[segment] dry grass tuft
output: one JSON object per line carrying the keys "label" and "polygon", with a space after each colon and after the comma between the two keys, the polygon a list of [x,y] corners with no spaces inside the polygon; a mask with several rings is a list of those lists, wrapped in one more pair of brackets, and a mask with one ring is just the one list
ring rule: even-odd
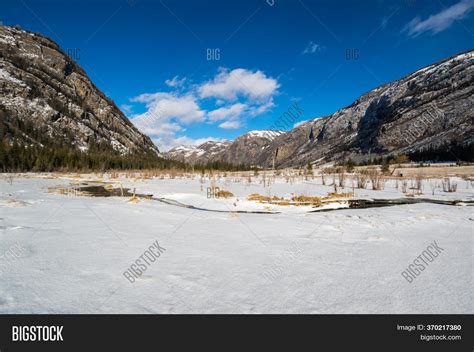
{"label": "dry grass tuft", "polygon": [[321,204],[321,197],[309,196],[301,195],[299,196],[294,196],[290,199],[294,202],[298,202],[297,203],[293,205],[307,205],[320,206]]}
{"label": "dry grass tuft", "polygon": [[130,197],[127,201],[127,202],[132,204],[136,204],[140,202],[140,200],[137,196],[134,196]]}
{"label": "dry grass tuft", "polygon": [[329,200],[341,198],[347,198],[352,197],[355,195],[351,192],[343,193],[339,193],[331,192],[328,195],[328,196],[321,198],[324,200]]}
{"label": "dry grass tuft", "polygon": [[282,200],[284,200],[284,198],[281,198],[276,196],[270,197],[268,196],[264,196],[257,193],[253,193],[255,194],[251,194],[246,198],[249,200],[253,201],[268,202]]}
{"label": "dry grass tuft", "polygon": [[327,196],[323,197],[316,196],[298,195],[292,196],[291,199],[286,199],[282,197],[272,196],[274,197],[265,196],[255,193],[248,196],[247,199],[253,201],[257,201],[261,203],[266,203],[274,205],[281,205],[286,206],[290,205],[299,206],[321,206],[323,202],[328,202],[335,201],[340,198],[345,198],[352,197],[354,193],[342,193],[331,192]]}
{"label": "dry grass tuft", "polygon": [[234,197],[234,194],[228,191],[223,190],[219,190],[216,194],[217,197],[220,198],[227,198]]}

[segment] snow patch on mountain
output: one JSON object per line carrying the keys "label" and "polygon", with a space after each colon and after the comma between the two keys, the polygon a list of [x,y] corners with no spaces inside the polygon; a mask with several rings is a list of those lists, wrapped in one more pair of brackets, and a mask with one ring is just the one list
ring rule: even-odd
{"label": "snow patch on mountain", "polygon": [[11,76],[7,71],[2,68],[0,68],[0,80],[3,80],[23,86],[25,86],[25,84],[19,80]]}
{"label": "snow patch on mountain", "polygon": [[265,138],[269,139],[273,139],[279,136],[280,135],[285,133],[284,131],[270,130],[253,130],[244,134],[244,136],[255,137]]}

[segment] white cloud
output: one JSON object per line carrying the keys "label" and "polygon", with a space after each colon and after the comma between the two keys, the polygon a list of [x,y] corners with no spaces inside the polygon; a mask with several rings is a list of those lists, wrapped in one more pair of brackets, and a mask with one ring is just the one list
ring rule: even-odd
{"label": "white cloud", "polygon": [[211,97],[233,101],[240,96],[253,100],[265,100],[276,94],[280,86],[277,80],[266,76],[263,72],[258,70],[254,72],[241,68],[230,71],[222,67],[220,71],[214,79],[201,85],[198,89],[201,98],[207,98]]}
{"label": "white cloud", "polygon": [[201,110],[196,99],[192,94],[180,95],[173,93],[160,93],[144,94],[131,99],[132,102],[138,102],[145,103],[148,109],[148,110],[145,114],[150,118],[159,122],[162,121],[167,121],[172,118],[174,118],[180,122],[187,124],[195,122],[200,122],[204,121],[205,111]]}
{"label": "white cloud", "polygon": [[175,88],[179,88],[183,86],[186,80],[185,76],[181,79],[179,79],[179,76],[174,76],[171,80],[169,79],[165,81],[165,84],[170,87]]}
{"label": "white cloud", "polygon": [[249,108],[249,116],[253,117],[264,113],[270,109],[275,106],[275,105],[272,98],[269,101],[263,104],[255,106]]}
{"label": "white cloud", "polygon": [[240,116],[247,107],[247,104],[237,103],[227,107],[222,107],[215,110],[209,112],[208,115],[210,122],[214,122],[226,119],[235,118]]}
{"label": "white cloud", "polygon": [[241,127],[241,124],[239,120],[229,120],[224,122],[219,125],[219,128],[226,129],[236,129]]}
{"label": "white cloud", "polygon": [[407,24],[404,29],[410,37],[416,37],[425,32],[430,32],[434,34],[438,33],[450,27],[454,21],[464,18],[474,6],[474,0],[463,0],[447,8],[436,14],[432,15],[427,19],[422,21],[419,17],[416,17]]}
{"label": "white cloud", "polygon": [[269,101],[260,105],[250,105],[239,103],[234,104],[226,107],[222,107],[212,111],[208,112],[208,118],[210,122],[214,122],[226,120],[218,126],[221,128],[227,129],[234,128],[238,128],[242,126],[242,122],[247,118],[254,117],[263,114],[274,106],[274,102],[271,98]]}
{"label": "white cloud", "polygon": [[302,54],[314,54],[322,52],[324,49],[324,47],[322,45],[315,43],[312,41],[310,41],[307,45]]}
{"label": "white cloud", "polygon": [[239,69],[229,70],[224,68],[220,68],[218,74],[211,80],[200,85],[197,90],[201,98],[215,98],[218,106],[222,105],[227,101],[234,102],[239,99],[240,101],[231,105],[221,107],[208,113],[208,118],[211,123],[224,120],[218,127],[225,129],[233,129],[241,127],[245,119],[249,117],[254,117],[267,111],[274,106],[273,100],[273,96],[277,94],[280,86],[277,80],[267,76],[261,71],[252,71],[245,69]]}
{"label": "white cloud", "polygon": [[165,137],[174,137],[176,133],[185,130],[182,126],[174,122],[167,122],[157,123],[146,115],[142,115],[139,117],[131,119],[132,122],[140,131],[153,138],[160,136]]}
{"label": "white cloud", "polygon": [[[170,87],[174,88],[174,92],[162,92],[142,94],[131,99],[132,102],[145,104],[147,111],[142,114],[132,116],[131,121],[144,133],[150,136],[160,150],[164,151],[178,145],[198,143],[204,143],[205,139],[192,139],[186,136],[176,136],[186,132],[185,126],[190,124],[207,122],[213,124],[219,122],[218,128],[229,129],[240,128],[246,119],[262,114],[274,106],[273,98],[280,86],[277,80],[266,76],[263,72],[240,69],[230,70],[221,68],[213,79],[200,85],[194,85],[185,90],[181,89],[187,79],[176,76],[164,82]],[[214,110],[207,111],[200,107],[202,103],[214,105]],[[126,104],[121,107],[125,111],[132,111],[132,107]],[[200,101],[210,97],[216,98],[212,101]]]}
{"label": "white cloud", "polygon": [[205,119],[206,112],[200,108],[195,97],[191,94],[179,95],[175,93],[160,93],[144,94],[131,99],[132,102],[138,102],[145,103],[148,110],[142,114],[133,116],[130,121],[144,133],[150,136],[160,150],[164,151],[175,145],[174,141],[179,139],[176,135],[177,132],[185,132],[183,125],[187,125],[192,123],[203,122]]}

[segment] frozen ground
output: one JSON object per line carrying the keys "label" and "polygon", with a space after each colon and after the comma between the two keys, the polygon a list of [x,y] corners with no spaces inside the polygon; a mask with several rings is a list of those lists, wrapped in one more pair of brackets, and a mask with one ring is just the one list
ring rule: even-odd
{"label": "frozen ground", "polygon": [[[245,200],[248,194],[255,193],[288,197],[292,194],[325,195],[334,187],[321,185],[321,180],[300,180],[290,184],[282,178],[266,188],[255,179],[250,186],[245,179],[237,180],[230,177],[216,181],[216,186],[234,193],[237,197],[216,199],[205,197],[210,180],[188,179],[121,179],[122,186],[136,188],[137,193],[148,193],[208,209],[225,210],[279,210],[280,214],[244,214],[211,212],[184,208],[149,200],[133,203],[122,197],[99,198],[67,196],[48,192],[48,188],[95,177],[83,176],[79,178],[30,176],[14,178],[11,183],[4,177],[0,180],[0,313],[474,313],[472,296],[473,230],[473,207],[418,204],[366,209],[344,209],[321,213],[308,213],[309,207],[270,207]],[[167,250],[132,284],[122,274],[156,239]],[[401,274],[434,240],[443,250],[412,283],[408,283]],[[427,180],[421,197],[470,200],[474,198],[471,184],[459,178],[457,193],[447,193],[438,188],[433,197]],[[381,191],[354,189],[357,197],[398,198],[405,196],[390,183]],[[350,192],[351,187],[339,191]]]}

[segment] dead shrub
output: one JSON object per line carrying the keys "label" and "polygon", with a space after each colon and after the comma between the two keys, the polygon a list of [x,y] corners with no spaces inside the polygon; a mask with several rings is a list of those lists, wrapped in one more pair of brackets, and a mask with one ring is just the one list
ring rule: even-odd
{"label": "dead shrub", "polygon": [[367,185],[367,175],[361,173],[356,175],[357,188],[362,189],[366,189]]}
{"label": "dead shrub", "polygon": [[415,189],[421,192],[422,191],[422,187],[423,177],[421,174],[417,174],[419,175],[416,175],[415,180]]}
{"label": "dead shrub", "polygon": [[340,187],[345,188],[346,175],[344,171],[344,169],[343,168],[339,174],[338,178],[339,184]]}
{"label": "dead shrub", "polygon": [[369,169],[368,172],[368,176],[371,182],[373,191],[374,190],[381,190],[383,187],[384,182],[381,174],[375,169]]}
{"label": "dead shrub", "polygon": [[408,184],[407,180],[403,180],[401,185],[401,189],[403,193],[407,193]]}
{"label": "dead shrub", "polygon": [[220,198],[229,198],[234,196],[234,194],[228,191],[224,190],[219,190],[216,194],[217,197]]}
{"label": "dead shrub", "polygon": [[452,180],[448,177],[442,180],[442,188],[444,192],[456,192],[457,188],[457,183],[454,181],[450,181]]}

